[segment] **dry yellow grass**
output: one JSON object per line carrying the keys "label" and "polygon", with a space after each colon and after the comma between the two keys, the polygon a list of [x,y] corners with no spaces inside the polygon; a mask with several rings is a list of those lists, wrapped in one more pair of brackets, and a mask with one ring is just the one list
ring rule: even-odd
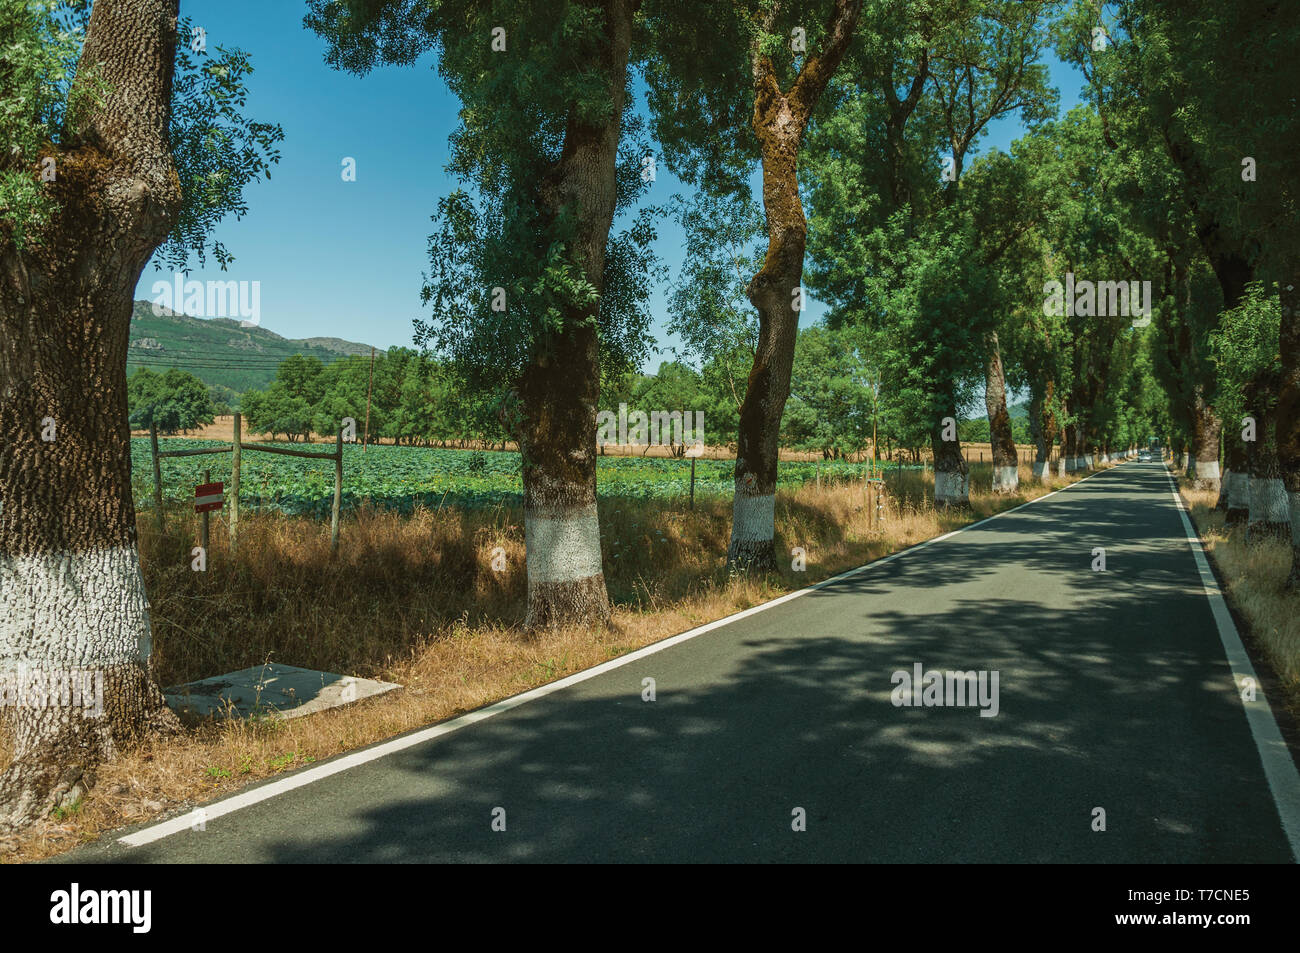
{"label": "dry yellow grass", "polygon": [[1288,592],[1285,585],[1291,566],[1291,549],[1287,542],[1274,540],[1246,542],[1244,528],[1225,528],[1223,512],[1214,510],[1217,492],[1179,486],[1204,546],[1217,570],[1227,597],[1239,616],[1247,623],[1249,632],[1242,634],[1254,641],[1278,676],[1285,694],[1283,702],[1293,715],[1300,718],[1300,593]]}
{"label": "dry yellow grass", "polygon": [[[11,861],[45,857],[111,830],[233,792],[243,784],[447,718],[575,672],[681,631],[717,619],[1041,495],[1078,477],[1034,482],[1024,467],[1020,494],[996,498],[988,491],[991,467],[974,465],[970,513],[938,512],[930,504],[932,474],[892,473],[884,528],[870,528],[862,484],[812,485],[777,494],[778,551],[801,545],[807,552],[807,572],[780,571],[765,578],[729,578],[725,566],[732,501],[701,500],[692,514],[682,504],[602,500],[600,510],[607,583],[614,606],[610,626],[524,634],[520,629],[526,589],[521,511],[516,508],[422,511],[411,517],[365,511],[346,521],[339,558],[330,559],[328,526],[298,518],[252,513],[242,519],[239,554],[232,559],[220,524],[214,524],[208,573],[191,572],[189,522],[174,513],[175,534],[160,538],[149,519],[139,520],[141,553],[152,605],[155,662],[159,681],[166,686],[270,661],[399,682],[403,690],[307,718],[200,725],[171,738],[152,738],[99,771],[95,788],[80,810],[0,843],[0,858]],[[490,570],[490,553],[503,546],[509,566],[504,574]],[[9,755],[0,742],[0,765]]]}

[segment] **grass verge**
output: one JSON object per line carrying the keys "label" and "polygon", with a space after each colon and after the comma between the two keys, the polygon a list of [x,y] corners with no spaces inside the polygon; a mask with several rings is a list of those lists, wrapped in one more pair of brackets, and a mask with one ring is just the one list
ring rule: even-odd
{"label": "grass verge", "polygon": [[1300,594],[1286,591],[1285,585],[1291,566],[1291,549],[1289,543],[1281,540],[1246,540],[1245,527],[1225,527],[1225,512],[1215,510],[1218,491],[1193,489],[1180,476],[1179,489],[1204,547],[1215,568],[1225,595],[1237,618],[1244,623],[1247,630],[1241,634],[1252,643],[1276,674],[1283,694],[1281,701],[1294,720],[1300,720]]}

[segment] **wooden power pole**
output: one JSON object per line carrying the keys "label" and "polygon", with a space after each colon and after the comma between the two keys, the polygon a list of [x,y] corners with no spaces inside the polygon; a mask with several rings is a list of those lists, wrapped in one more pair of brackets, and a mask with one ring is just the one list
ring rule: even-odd
{"label": "wooden power pole", "polygon": [[368,443],[368,430],[373,382],[373,369],[374,363],[375,349],[372,345],[367,398],[366,412],[363,437],[363,453],[365,453]]}

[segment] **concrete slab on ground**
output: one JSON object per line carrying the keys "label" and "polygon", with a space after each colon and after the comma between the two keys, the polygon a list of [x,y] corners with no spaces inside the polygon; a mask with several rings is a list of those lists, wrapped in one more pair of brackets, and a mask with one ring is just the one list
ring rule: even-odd
{"label": "concrete slab on ground", "polygon": [[289,718],[307,715],[337,707],[399,688],[397,684],[324,672],[287,665],[267,664],[168,688],[164,692],[168,705],[180,715],[200,719],[208,716],[249,718],[255,714]]}

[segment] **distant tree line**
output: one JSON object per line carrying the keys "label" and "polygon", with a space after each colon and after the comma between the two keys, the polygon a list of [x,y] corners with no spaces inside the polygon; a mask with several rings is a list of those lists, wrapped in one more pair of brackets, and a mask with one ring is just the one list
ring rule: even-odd
{"label": "distant tree line", "polygon": [[[239,400],[247,430],[282,435],[290,442],[334,434],[345,417],[356,420],[358,441],[389,440],[399,445],[448,447],[482,443],[505,446],[507,436],[500,419],[500,401],[491,395],[472,391],[448,365],[419,350],[394,348],[373,358],[373,380],[370,356],[351,356],[326,364],[314,357],[293,356],[280,363],[274,380],[264,389],[248,391]],[[368,393],[369,397],[369,424],[366,428]]]}
{"label": "distant tree line", "polygon": [[[128,390],[132,428],[146,429],[155,421],[163,434],[189,431],[240,408],[248,432],[268,433],[292,442],[333,435],[344,418],[357,420],[358,440],[366,438],[367,391],[370,395],[368,440],[415,446],[460,447],[485,444],[505,447],[509,438],[500,418],[503,396],[473,389],[450,365],[423,351],[398,347],[374,357],[372,382],[370,356],[349,356],[328,364],[299,354],[282,361],[270,385],[240,395],[226,388],[210,388],[191,373],[173,369],[162,375],[143,368],[130,377]],[[801,329],[780,434],[782,448],[822,454],[825,459],[843,459],[868,451],[875,426],[881,456],[918,456],[928,443],[927,421],[912,411],[908,393],[880,385],[879,372],[868,362],[857,331],[817,324]],[[598,408],[617,415],[622,404],[632,411],[697,412],[702,414],[704,443],[735,449],[739,410],[744,397],[752,357],[743,344],[713,357],[699,370],[680,360],[663,361],[653,375],[632,370],[605,375]],[[988,442],[989,422],[982,417],[959,422],[962,441]],[[1027,418],[1011,421],[1017,443],[1031,443]]]}

